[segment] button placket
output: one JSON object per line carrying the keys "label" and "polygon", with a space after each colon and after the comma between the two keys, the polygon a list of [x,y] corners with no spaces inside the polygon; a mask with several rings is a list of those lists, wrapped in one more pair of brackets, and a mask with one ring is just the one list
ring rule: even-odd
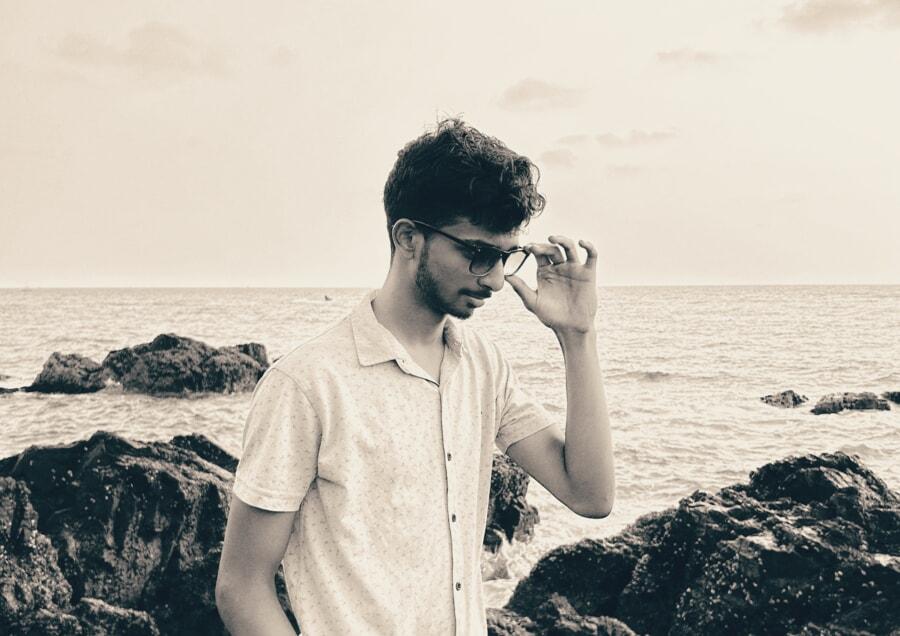
{"label": "button placket", "polygon": [[456,407],[460,406],[453,400],[458,398],[453,380],[457,362],[454,354],[448,350],[441,371],[442,382],[437,386],[440,395],[441,407],[441,432],[445,455],[446,501],[447,520],[451,546],[451,578],[454,600],[454,612],[456,620],[456,634],[466,625],[465,611],[468,605],[463,597],[456,597],[461,592],[464,579],[464,551],[461,532],[455,511],[456,507],[456,481],[454,477],[459,459],[453,460],[453,425],[459,419]]}

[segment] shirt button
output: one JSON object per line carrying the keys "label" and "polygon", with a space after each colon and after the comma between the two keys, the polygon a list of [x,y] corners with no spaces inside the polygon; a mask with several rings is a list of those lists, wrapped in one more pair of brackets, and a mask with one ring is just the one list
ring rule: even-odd
{"label": "shirt button", "polygon": [[448,452],[447,455],[447,460],[450,461],[452,460],[452,454]]}
{"label": "shirt button", "polygon": [[451,520],[452,522],[456,522],[457,518],[455,514],[455,513],[451,515]]}
{"label": "shirt button", "polygon": [[461,590],[462,585],[460,584],[462,583],[458,582],[455,584],[455,588],[457,591]]}

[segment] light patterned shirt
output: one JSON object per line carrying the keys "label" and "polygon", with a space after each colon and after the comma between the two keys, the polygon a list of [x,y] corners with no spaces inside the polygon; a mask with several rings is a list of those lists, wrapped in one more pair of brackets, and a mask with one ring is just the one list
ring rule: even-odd
{"label": "light patterned shirt", "polygon": [[487,514],[494,446],[505,452],[509,445],[551,425],[545,410],[520,390],[511,367],[494,345],[451,319],[446,322],[439,384],[417,364],[394,336],[377,321],[370,304],[377,292],[370,292],[349,316],[321,335],[277,360],[259,380],[252,397],[232,493],[249,505],[272,511],[297,511],[283,561],[286,587],[303,635],[478,635],[486,633],[480,563]]}

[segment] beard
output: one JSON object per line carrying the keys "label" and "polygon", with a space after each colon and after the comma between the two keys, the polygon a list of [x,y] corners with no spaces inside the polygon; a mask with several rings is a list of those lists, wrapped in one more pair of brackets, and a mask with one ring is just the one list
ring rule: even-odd
{"label": "beard", "polygon": [[455,306],[444,298],[441,292],[437,281],[431,273],[428,264],[429,243],[427,241],[424,246],[416,272],[415,281],[416,295],[419,301],[440,316],[449,315],[461,319],[467,319],[472,315],[472,311],[466,311]]}

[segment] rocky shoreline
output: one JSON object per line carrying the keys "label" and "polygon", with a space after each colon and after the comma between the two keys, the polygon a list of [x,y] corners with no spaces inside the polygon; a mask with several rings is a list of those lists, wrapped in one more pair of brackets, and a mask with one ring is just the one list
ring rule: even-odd
{"label": "rocky shoreline", "polygon": [[489,610],[489,633],[494,636],[636,634],[667,635],[730,634],[867,635],[900,633],[900,497],[854,457],[840,453],[794,457],[768,464],[751,473],[749,483],[730,486],[714,494],[697,491],[671,509],[646,515],[616,536],[562,546],[545,555],[518,585],[504,610]]}
{"label": "rocky shoreline", "polygon": [[[891,410],[889,402],[900,404],[900,392],[894,391],[887,391],[882,393],[881,397],[872,392],[848,392],[827,394],[822,396],[810,412],[816,415],[838,413],[845,410]],[[790,389],[779,393],[760,397],[761,401],[772,406],[784,408],[795,408],[807,402],[808,398]]]}
{"label": "rocky shoreline", "polygon": [[[227,393],[252,391],[258,380],[270,365],[265,346],[259,343],[248,343],[216,348],[198,340],[170,333],[157,335],[151,342],[109,352],[101,363],[79,354],[52,353],[31,385],[14,388],[0,388],[0,395],[18,392],[64,393],[73,394],[98,392],[110,386],[119,386],[125,391],[157,396],[180,397],[195,393],[210,392]],[[900,404],[900,391],[883,391],[880,397],[872,391],[823,394],[811,411],[815,415],[837,413],[846,410],[890,410],[890,403]],[[790,389],[758,398],[764,403],[781,408],[796,408],[808,402],[807,397]]]}
{"label": "rocky shoreline", "polygon": [[109,352],[101,363],[77,354],[52,353],[31,385],[12,389],[0,389],[0,393],[29,392],[77,394],[97,392],[111,385],[121,386],[125,391],[161,396],[180,396],[201,392],[251,392],[269,364],[265,346],[256,342],[216,348],[197,340],[169,333],[159,335],[150,342]]}
{"label": "rocky shoreline", "polygon": [[[177,436],[168,442],[137,442],[100,430],[87,440],[58,446],[32,447],[0,462],[0,634],[41,634],[226,635],[215,607],[215,583],[237,459],[202,435]],[[495,456],[485,548],[486,577],[494,576],[503,567],[501,543],[531,540],[538,511],[525,501],[529,477],[503,454]],[[280,570],[275,581],[285,613],[294,622]]]}
{"label": "rocky shoreline", "polygon": [[[547,553],[518,585],[505,608],[488,610],[489,633],[496,636],[638,634],[892,634],[900,624],[900,497],[853,456],[838,453],[787,458],[754,470],[748,483],[732,485],[713,494],[697,491],[673,508],[644,516],[616,536],[561,546]],[[177,436],[168,442],[137,442],[99,430],[87,440],[58,446],[34,447],[0,461],[0,634],[226,634],[215,608],[214,586],[237,459],[202,435]],[[501,544],[530,540],[538,512],[525,501],[529,478],[504,455],[496,454],[492,479],[489,524],[484,540],[485,577],[502,576]],[[285,613],[293,620],[280,571],[276,583]]]}

